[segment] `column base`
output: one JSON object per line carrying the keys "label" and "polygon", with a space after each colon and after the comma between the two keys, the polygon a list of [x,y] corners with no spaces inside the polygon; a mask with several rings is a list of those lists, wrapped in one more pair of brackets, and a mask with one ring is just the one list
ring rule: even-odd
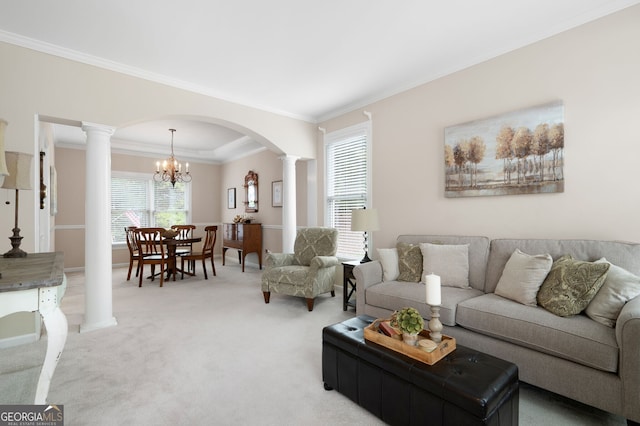
{"label": "column base", "polygon": [[83,333],[101,329],[113,326],[117,326],[117,321],[115,317],[113,317],[108,320],[100,322],[90,323],[82,323],[80,326],[80,333]]}

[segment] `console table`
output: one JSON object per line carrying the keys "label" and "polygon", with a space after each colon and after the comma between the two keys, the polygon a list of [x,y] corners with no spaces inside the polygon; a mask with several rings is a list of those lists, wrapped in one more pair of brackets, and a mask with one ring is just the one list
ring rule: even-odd
{"label": "console table", "polygon": [[65,344],[68,330],[67,320],[59,306],[66,289],[66,279],[63,273],[64,257],[63,252],[35,253],[23,258],[0,258],[0,317],[22,311],[39,312],[43,319],[47,332],[47,350],[37,386],[34,404],[45,404],[51,380]]}
{"label": "console table", "polygon": [[231,248],[238,250],[238,259],[242,266],[242,272],[244,272],[246,255],[253,252],[257,253],[259,262],[260,270],[262,267],[262,226],[258,223],[254,224],[230,223],[223,224],[224,229],[223,236],[223,246],[222,250],[223,260],[223,267],[225,264],[225,256],[227,249]]}

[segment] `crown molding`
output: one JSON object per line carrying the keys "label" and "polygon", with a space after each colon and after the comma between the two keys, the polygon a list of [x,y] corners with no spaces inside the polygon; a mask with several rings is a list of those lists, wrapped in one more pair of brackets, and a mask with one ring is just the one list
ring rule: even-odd
{"label": "crown molding", "polygon": [[210,88],[183,80],[152,72],[74,50],[6,31],[0,29],[0,41],[81,63],[127,75],[161,84],[202,95],[241,105],[263,111],[307,122],[316,123],[315,118],[273,108],[220,93]]}

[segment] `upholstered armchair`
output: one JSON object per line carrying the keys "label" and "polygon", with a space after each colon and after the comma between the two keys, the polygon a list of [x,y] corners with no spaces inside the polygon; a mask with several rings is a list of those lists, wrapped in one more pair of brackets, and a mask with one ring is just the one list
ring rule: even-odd
{"label": "upholstered armchair", "polygon": [[294,253],[270,253],[266,256],[265,267],[262,277],[262,287],[265,303],[269,303],[271,292],[305,298],[309,312],[313,310],[314,300],[317,295],[329,292],[335,297],[334,283],[336,271],[336,267],[339,263],[336,256],[337,248],[338,233],[337,229],[316,227],[300,229],[297,234],[294,246]]}

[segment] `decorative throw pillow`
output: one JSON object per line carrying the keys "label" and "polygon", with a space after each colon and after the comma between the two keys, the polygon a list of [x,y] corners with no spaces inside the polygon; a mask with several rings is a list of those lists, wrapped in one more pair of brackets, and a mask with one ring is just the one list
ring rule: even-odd
{"label": "decorative throw pillow", "polygon": [[407,243],[399,242],[397,244],[398,260],[398,266],[399,270],[398,281],[419,282],[421,278],[422,270],[422,256],[420,248],[421,246]]}
{"label": "decorative throw pillow", "polygon": [[382,267],[383,273],[383,281],[392,281],[397,279],[399,275],[398,256],[398,252],[397,248],[378,248],[377,250]]}
{"label": "decorative throw pillow", "polygon": [[554,261],[550,254],[529,255],[516,248],[507,262],[495,290],[495,294],[515,301],[525,305],[533,306],[537,306],[537,293],[550,270]]}
{"label": "decorative throw pillow", "polygon": [[[469,244],[457,245],[449,245],[425,243],[420,243],[423,260],[422,268],[423,276],[432,273],[440,276],[441,281],[441,285],[446,286],[464,288],[469,288],[469,263],[468,256]],[[422,276],[423,282],[426,281]]]}
{"label": "decorative throw pillow", "polygon": [[575,315],[583,311],[589,304],[605,281],[610,265],[606,263],[597,263],[575,260],[569,255],[565,255],[554,262],[550,272],[540,288],[537,297],[538,304],[556,315],[564,317]]}
{"label": "decorative throw pillow", "polygon": [[640,278],[628,271],[607,261],[604,257],[595,262],[598,263],[606,263],[610,265],[604,284],[588,306],[585,312],[592,319],[600,323],[611,327],[615,327],[617,318],[626,302],[640,295]]}

